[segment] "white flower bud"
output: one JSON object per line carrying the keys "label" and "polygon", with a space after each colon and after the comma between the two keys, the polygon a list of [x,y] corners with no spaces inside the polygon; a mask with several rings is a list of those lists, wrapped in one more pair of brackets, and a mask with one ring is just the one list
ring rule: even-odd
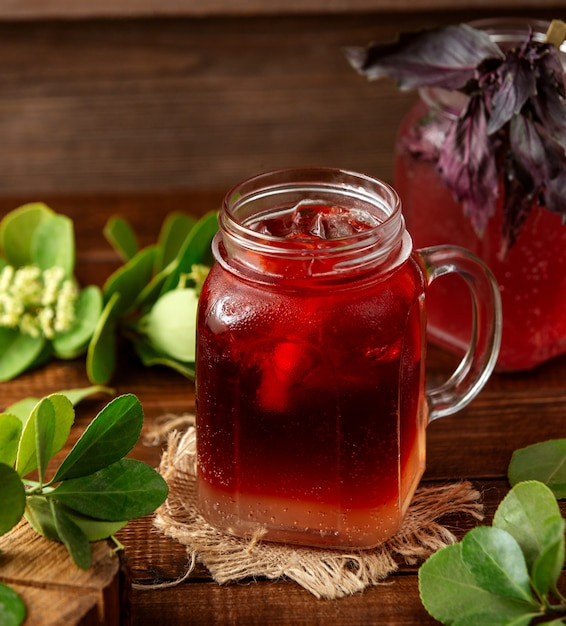
{"label": "white flower bud", "polygon": [[75,321],[75,303],[78,296],[78,290],[73,280],[65,280],[65,270],[57,266],[41,271],[37,266],[24,266],[16,269],[10,266],[5,266],[0,273],[0,326],[19,329],[21,333],[36,337],[42,334],[50,340],[54,337],[55,332],[62,333],[71,329]]}
{"label": "white flower bud", "polygon": [[57,301],[60,284],[64,277],[64,270],[61,268],[56,266],[45,270],[44,269],[43,276],[44,289],[40,303],[44,306],[48,306],[52,305]]}
{"label": "white flower bud", "polygon": [[11,265],[6,265],[2,270],[0,274],[0,294],[8,291],[10,285],[14,275],[14,269]]}
{"label": "white flower bud", "polygon": [[37,317],[39,324],[44,336],[49,339],[52,339],[54,335],[53,322],[55,316],[53,308],[49,307],[43,307],[38,313]]}
{"label": "white flower bud", "polygon": [[33,316],[28,313],[24,313],[21,318],[19,322],[19,328],[21,333],[29,335],[33,337],[39,337],[41,333],[37,319]]}
{"label": "white flower bud", "polygon": [[54,325],[55,331],[60,333],[68,331],[73,325],[75,320],[74,309],[75,302],[78,296],[78,291],[74,283],[70,279],[63,282],[57,297],[55,319]]}

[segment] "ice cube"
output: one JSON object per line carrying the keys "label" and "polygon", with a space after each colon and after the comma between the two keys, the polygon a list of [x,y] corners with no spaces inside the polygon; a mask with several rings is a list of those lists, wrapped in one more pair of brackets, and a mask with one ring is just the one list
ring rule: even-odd
{"label": "ice cube", "polygon": [[365,211],[328,205],[316,200],[306,199],[301,201],[289,209],[276,214],[272,217],[263,219],[251,225],[254,230],[273,236],[291,239],[304,239],[309,240],[316,239],[327,240],[348,237],[377,226],[379,222],[374,216]]}

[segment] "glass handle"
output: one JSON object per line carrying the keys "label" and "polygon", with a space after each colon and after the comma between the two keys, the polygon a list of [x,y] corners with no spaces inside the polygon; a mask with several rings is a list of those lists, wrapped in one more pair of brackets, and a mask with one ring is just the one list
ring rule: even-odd
{"label": "glass handle", "polygon": [[429,421],[455,413],[467,405],[479,392],[486,383],[496,364],[501,340],[502,319],[501,300],[497,283],[491,271],[482,261],[469,251],[463,248],[452,246],[434,246],[417,251],[425,266],[428,286],[437,278],[454,273],[463,279],[470,290],[472,303],[472,329],[469,347],[456,369],[447,381],[437,387],[427,390],[427,398],[429,410]]}

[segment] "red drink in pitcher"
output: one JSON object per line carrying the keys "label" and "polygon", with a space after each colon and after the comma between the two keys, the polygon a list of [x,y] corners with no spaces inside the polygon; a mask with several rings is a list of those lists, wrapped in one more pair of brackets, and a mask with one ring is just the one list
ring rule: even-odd
{"label": "red drink in pitcher", "polygon": [[[503,258],[500,254],[504,196],[502,189],[494,213],[481,238],[476,234],[468,217],[438,173],[435,162],[413,155],[405,148],[405,139],[426,116],[429,108],[424,102],[418,102],[406,117],[400,130],[395,165],[395,186],[402,200],[407,222],[416,248],[444,244],[464,246],[488,264],[499,284],[504,315],[502,341],[497,368],[502,371],[514,371],[530,369],[566,351],[566,253],[566,231],[560,215],[536,204],[531,211],[515,244]],[[472,324],[468,292],[460,280],[450,278],[434,284],[428,296],[427,312],[429,334],[434,342],[457,352],[466,350]],[[442,142],[440,133],[434,139]]]}
{"label": "red drink in pitcher", "polygon": [[[380,182],[361,175],[322,168],[268,173],[245,182],[227,197],[220,219],[220,231],[213,245],[216,262],[204,285],[199,302],[196,373],[198,494],[201,513],[214,525],[238,535],[251,535],[260,528],[266,539],[331,547],[369,547],[377,544],[397,531],[425,467],[425,427],[437,401],[424,394],[424,300],[427,277],[418,253],[414,255],[395,191]],[[440,395],[448,405],[439,415],[457,410],[448,386]],[[485,369],[473,359],[475,372],[484,377]],[[425,260],[428,267],[440,266],[432,256]],[[489,295],[480,299],[491,306]]]}

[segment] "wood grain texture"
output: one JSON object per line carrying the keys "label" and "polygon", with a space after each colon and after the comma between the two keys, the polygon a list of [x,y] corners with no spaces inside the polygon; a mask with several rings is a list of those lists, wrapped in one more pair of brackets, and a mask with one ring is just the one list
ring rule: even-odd
{"label": "wood grain texture", "polygon": [[92,18],[127,17],[185,16],[246,15],[280,15],[291,14],[373,12],[442,11],[467,8],[486,9],[500,9],[562,8],[562,3],[557,0],[539,0],[536,4],[531,0],[328,0],[242,0],[208,0],[204,2],[197,0],[121,0],[113,2],[109,0],[99,0],[95,3],[84,0],[28,0],[24,3],[17,0],[0,0],[0,19]]}
{"label": "wood grain texture", "polygon": [[32,586],[10,583],[10,587],[20,595],[26,605],[26,626],[59,626],[63,623],[67,626],[101,626],[98,608],[96,601],[91,595],[85,595],[69,594],[68,589],[58,589]]}
{"label": "wood grain texture", "polygon": [[26,626],[55,626],[61,624],[69,626],[88,626],[92,625],[117,626],[127,623],[121,609],[120,568],[119,558],[107,542],[98,542],[92,545],[93,558],[92,567],[88,570],[82,570],[73,564],[64,546],[56,542],[48,541],[33,531],[27,522],[23,521],[0,539],[0,581],[11,586],[20,594],[26,605],[27,615]]}
{"label": "wood grain texture", "polygon": [[221,587],[213,583],[193,582],[158,592],[140,592],[135,596],[140,610],[135,614],[136,626],[168,626],[174,623],[206,625],[251,625],[255,626],[278,625],[308,626],[347,625],[385,625],[423,626],[439,623],[430,617],[417,599],[417,582],[415,576],[399,576],[386,584],[371,588],[360,595],[348,597],[335,601],[324,601],[316,599],[291,581],[283,581],[276,583],[261,581]]}
{"label": "wood grain texture", "polygon": [[[240,3],[240,7],[254,7],[254,15],[101,20],[47,20],[0,22],[0,196],[21,194],[31,201],[53,193],[102,193],[227,188],[250,175],[273,168],[305,164],[329,165],[362,171],[391,181],[395,135],[403,116],[417,96],[413,93],[400,93],[389,79],[370,84],[347,65],[342,47],[395,39],[398,32],[520,11],[518,3],[476,2],[450,4],[450,10],[416,12],[421,4],[411,1],[411,12],[329,13],[322,8],[333,4],[320,1],[311,14],[261,15],[255,4]],[[529,7],[529,16],[553,17],[543,1]],[[0,16],[6,13],[31,4],[0,0]],[[135,2],[106,3],[122,10],[135,7]],[[36,10],[53,8],[58,2],[35,2]],[[69,2],[68,7],[85,8],[86,2]],[[87,5],[95,11],[105,3],[94,2]],[[208,2],[191,2],[192,6],[210,7]],[[152,8],[171,5],[152,2]]]}

